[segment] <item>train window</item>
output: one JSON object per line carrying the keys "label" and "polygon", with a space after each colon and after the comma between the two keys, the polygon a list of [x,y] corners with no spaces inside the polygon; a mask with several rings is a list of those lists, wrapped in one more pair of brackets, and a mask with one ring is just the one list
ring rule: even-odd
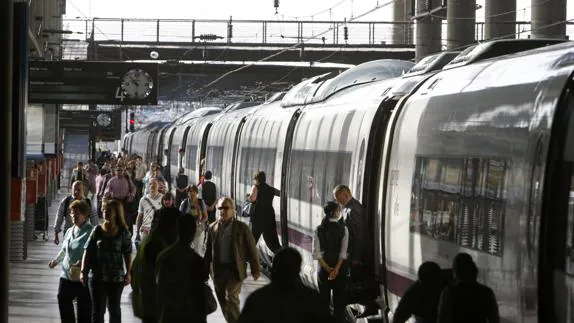
{"label": "train window", "polygon": [[495,255],[500,255],[502,251],[505,197],[504,182],[506,171],[509,165],[505,159],[473,158],[452,158],[418,157],[413,182],[411,208],[410,230],[440,240],[450,241],[459,245]]}
{"label": "train window", "polygon": [[194,170],[197,166],[197,145],[190,145],[192,146],[187,146],[186,151],[186,164],[187,168]]}
{"label": "train window", "polygon": [[178,161],[179,154],[179,145],[177,144],[173,144],[171,145],[170,154],[170,165],[177,165],[179,168],[179,159]]}
{"label": "train window", "polygon": [[272,148],[257,148],[247,147],[242,149],[241,154],[241,163],[240,165],[241,169],[240,182],[246,185],[252,185],[252,179],[255,172],[259,170],[264,171],[266,175],[266,182],[271,185],[273,184],[275,166],[276,156],[276,149]]}
{"label": "train window", "polygon": [[328,200],[332,200],[332,190],[336,184],[349,184],[352,157],[351,152],[314,151],[298,150],[292,150],[290,168],[289,191],[291,197],[317,205],[322,205]]}
{"label": "train window", "polygon": [[221,177],[222,172],[223,158],[223,146],[210,146],[207,151],[207,156],[206,160],[207,168],[206,170],[210,170],[214,176]]}

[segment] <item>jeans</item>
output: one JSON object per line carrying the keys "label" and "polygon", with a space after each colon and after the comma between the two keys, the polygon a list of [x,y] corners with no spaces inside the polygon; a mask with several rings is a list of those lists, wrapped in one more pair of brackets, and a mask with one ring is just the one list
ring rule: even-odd
{"label": "jeans", "polygon": [[[57,296],[60,315],[62,323],[90,323],[91,307],[91,303],[89,291],[82,283],[60,278],[58,292]],[[77,302],[77,317],[74,311],[74,306],[73,301],[75,298]]]}
{"label": "jeans", "polygon": [[89,278],[89,288],[92,301],[92,323],[104,323],[104,317],[106,309],[106,305],[109,311],[110,323],[121,323],[121,306],[120,308],[121,295],[124,287],[124,283],[110,282],[105,282]]}

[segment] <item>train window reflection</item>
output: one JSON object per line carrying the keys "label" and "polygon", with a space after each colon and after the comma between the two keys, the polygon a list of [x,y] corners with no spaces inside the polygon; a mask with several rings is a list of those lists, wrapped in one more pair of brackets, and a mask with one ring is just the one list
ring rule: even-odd
{"label": "train window reflection", "polygon": [[186,147],[186,164],[187,168],[194,170],[196,168],[197,164],[197,145],[191,145]]}
{"label": "train window reflection", "polygon": [[350,152],[315,151],[297,150],[293,150],[291,156],[289,186],[289,193],[293,198],[313,204],[322,205],[328,200],[332,199],[332,195],[331,191],[335,185],[343,183],[348,184],[349,182],[352,156]]}
{"label": "train window reflection", "polygon": [[177,165],[179,168],[179,162],[178,158],[179,154],[179,145],[177,144],[172,144],[170,151],[170,164],[173,165]]}
{"label": "train window reflection", "polygon": [[223,146],[209,146],[207,151],[206,158],[206,170],[210,170],[214,176],[220,177],[223,171],[222,169],[223,161]]}
{"label": "train window reflection", "polygon": [[252,185],[252,179],[255,172],[259,170],[264,171],[266,175],[266,181],[268,185],[273,185],[276,156],[276,148],[258,148],[246,147],[241,150],[241,162],[240,166],[241,170],[240,182],[246,185]]}
{"label": "train window reflection", "polygon": [[417,157],[412,190],[410,228],[411,232],[415,232],[429,236],[435,239],[447,241],[494,255],[501,255],[503,239],[504,209],[505,198],[504,181],[509,164],[507,160],[499,158],[471,158],[427,157]]}

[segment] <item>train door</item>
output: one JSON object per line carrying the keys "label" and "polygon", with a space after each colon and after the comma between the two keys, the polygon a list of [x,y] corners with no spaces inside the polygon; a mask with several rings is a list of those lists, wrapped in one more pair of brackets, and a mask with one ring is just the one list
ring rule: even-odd
{"label": "train door", "polygon": [[231,173],[231,182],[233,183],[231,187],[231,198],[237,200],[235,201],[239,201],[242,199],[238,199],[236,191],[237,189],[236,185],[239,185],[237,178],[239,178],[240,171],[236,170],[237,164],[237,157],[239,154],[239,141],[243,127],[248,117],[243,117],[240,122],[237,128],[236,134],[234,139],[233,150],[232,162]]}
{"label": "train door", "polygon": [[574,112],[574,99],[571,86],[566,92],[558,108],[554,120],[547,162],[546,176],[544,184],[542,211],[542,226],[540,242],[542,252],[539,263],[539,322],[574,322]]}
{"label": "train door", "polygon": [[[200,159],[201,161],[205,160],[206,156],[207,145],[209,132],[211,128],[212,124],[213,123],[208,123],[210,124],[207,124],[204,130],[203,134],[201,138],[200,151]],[[205,166],[206,168],[205,161],[204,163],[200,163],[200,176],[202,176],[205,172],[206,171]]]}

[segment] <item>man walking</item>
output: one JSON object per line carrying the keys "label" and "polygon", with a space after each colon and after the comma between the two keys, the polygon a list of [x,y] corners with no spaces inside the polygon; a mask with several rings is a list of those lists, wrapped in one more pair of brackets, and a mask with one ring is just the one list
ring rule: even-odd
{"label": "man walking", "polygon": [[64,228],[63,232],[65,233],[67,229],[73,226],[72,217],[71,219],[70,214],[69,205],[75,200],[84,200],[91,208],[89,216],[89,220],[92,226],[97,226],[99,222],[97,214],[89,199],[85,198],[84,187],[83,183],[81,181],[77,181],[72,184],[72,194],[65,197],[60,203],[58,209],[55,223],[54,228],[55,235],[54,236],[54,243],[59,245],[59,233],[62,232],[62,224],[64,224]]}
{"label": "man walking", "polygon": [[209,228],[205,259],[205,264],[211,271],[216,293],[222,312],[228,323],[236,323],[240,314],[239,307],[239,296],[243,281],[247,276],[247,263],[249,263],[252,276],[256,281],[260,276],[259,257],[254,240],[247,225],[234,219],[235,213],[235,205],[232,199],[228,197],[221,197],[217,203],[217,209],[219,213],[219,219]]}

